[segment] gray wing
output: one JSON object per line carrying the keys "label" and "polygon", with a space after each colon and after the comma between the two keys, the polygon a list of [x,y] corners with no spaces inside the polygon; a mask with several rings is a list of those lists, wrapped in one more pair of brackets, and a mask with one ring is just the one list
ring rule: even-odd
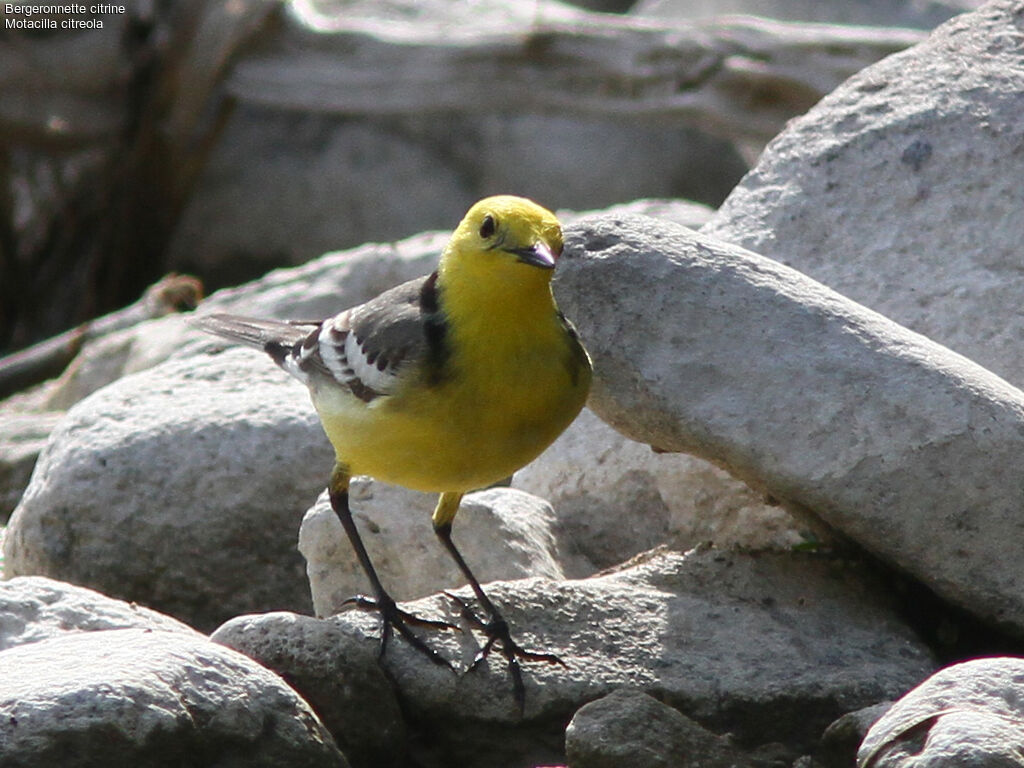
{"label": "gray wing", "polygon": [[296,347],[282,365],[290,372],[310,384],[315,384],[316,377],[326,376],[349,389],[355,396],[366,402],[395,392],[408,371],[417,367],[431,356],[430,326],[436,325],[436,274],[407,282],[383,293],[370,301],[325,320]]}

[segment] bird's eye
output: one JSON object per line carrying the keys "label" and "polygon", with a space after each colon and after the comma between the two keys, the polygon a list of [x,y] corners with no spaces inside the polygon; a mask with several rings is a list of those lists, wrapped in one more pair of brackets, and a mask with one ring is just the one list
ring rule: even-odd
{"label": "bird's eye", "polygon": [[496,222],[493,216],[488,214],[484,218],[481,224],[479,232],[481,238],[487,239],[493,236],[496,230]]}

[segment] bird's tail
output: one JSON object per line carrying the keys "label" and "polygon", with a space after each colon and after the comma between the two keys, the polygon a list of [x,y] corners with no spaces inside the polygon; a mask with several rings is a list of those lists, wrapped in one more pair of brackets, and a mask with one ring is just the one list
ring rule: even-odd
{"label": "bird's tail", "polygon": [[318,324],[307,322],[299,323],[248,317],[221,313],[193,316],[192,323],[207,332],[260,349],[268,353],[280,365],[296,344],[304,340]]}

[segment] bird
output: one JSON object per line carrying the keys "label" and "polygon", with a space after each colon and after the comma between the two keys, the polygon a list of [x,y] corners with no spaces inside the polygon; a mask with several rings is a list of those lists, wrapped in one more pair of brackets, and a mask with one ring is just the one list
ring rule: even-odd
{"label": "bird", "polygon": [[496,645],[505,658],[521,711],[525,695],[519,660],[565,664],[557,655],[524,650],[512,637],[508,624],[481,586],[452,539],[452,527],[464,493],[498,483],[540,455],[577,416],[588,398],[593,363],[576,330],[557,307],[550,284],[564,242],[557,216],[530,199],[500,194],[475,203],[454,230],[433,272],[383,292],[375,298],[318,322],[269,320],[215,313],[196,318],[202,330],[263,350],[279,366],[305,385],[336,456],[328,484],[329,500],[371,585],[372,595],[356,595],[345,602],[380,614],[381,627],[378,659],[382,659],[393,630],[436,663],[452,666],[409,627],[456,628],[452,623],[420,618],[398,607],[382,583],[365,549],[349,507],[349,479],[357,474],[439,496],[432,517],[432,529],[472,589],[484,617],[479,616],[467,601],[446,590],[464,618],[487,638],[469,668],[477,668]]}

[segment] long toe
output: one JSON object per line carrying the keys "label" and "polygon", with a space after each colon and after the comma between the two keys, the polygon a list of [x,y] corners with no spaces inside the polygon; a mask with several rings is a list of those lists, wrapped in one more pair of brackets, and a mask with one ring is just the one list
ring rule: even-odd
{"label": "long toe", "polygon": [[555,654],[526,650],[513,640],[507,622],[496,611],[489,621],[481,619],[466,600],[446,590],[445,594],[457,604],[464,619],[471,625],[483,633],[487,639],[466,672],[473,671],[485,661],[496,646],[500,649],[501,654],[505,657],[513,684],[515,700],[522,715],[525,707],[525,690],[519,660],[549,663],[567,667],[566,663]]}
{"label": "long toe", "polygon": [[381,620],[380,644],[377,659],[383,659],[391,635],[396,632],[418,651],[426,656],[434,663],[454,671],[454,666],[413,632],[410,625],[436,629],[448,629],[461,631],[461,627],[446,621],[422,618],[399,608],[391,597],[387,595],[376,598],[372,598],[365,595],[355,595],[343,601],[342,605],[353,605],[360,610],[377,612]]}

